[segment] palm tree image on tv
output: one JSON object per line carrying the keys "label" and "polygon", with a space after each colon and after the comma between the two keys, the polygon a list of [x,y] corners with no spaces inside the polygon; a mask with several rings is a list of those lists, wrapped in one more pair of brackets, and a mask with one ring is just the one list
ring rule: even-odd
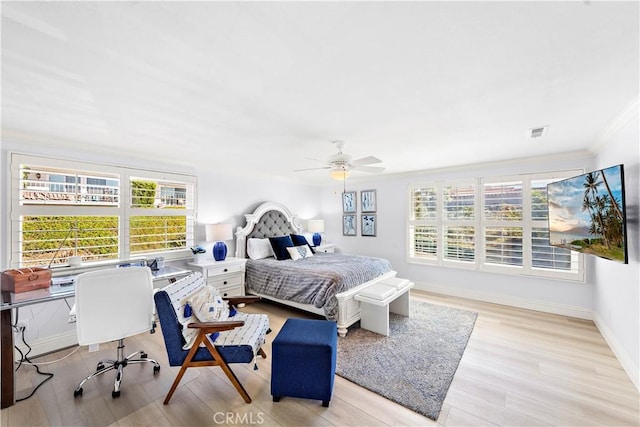
{"label": "palm tree image on tv", "polygon": [[619,165],[591,172],[572,178],[548,184],[549,228],[550,245],[557,246],[621,262],[627,263],[625,219],[624,212],[624,186],[623,165]]}

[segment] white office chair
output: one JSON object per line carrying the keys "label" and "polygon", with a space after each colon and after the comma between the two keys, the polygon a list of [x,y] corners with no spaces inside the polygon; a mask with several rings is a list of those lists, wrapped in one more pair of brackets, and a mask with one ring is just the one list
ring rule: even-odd
{"label": "white office chair", "polygon": [[129,364],[152,363],[154,375],[160,371],[160,365],[154,360],[148,358],[146,352],[138,351],[124,358],[124,338],[152,330],[153,314],[153,283],[149,267],[128,267],[124,268],[112,268],[79,274],[75,283],[75,294],[76,324],[79,345],[89,345],[118,340],[117,360],[101,360],[98,364],[95,372],[83,379],[74,391],[74,398],[82,395],[84,382],[111,370],[117,370],[112,398],[119,397],[121,383],[123,376],[123,368]]}

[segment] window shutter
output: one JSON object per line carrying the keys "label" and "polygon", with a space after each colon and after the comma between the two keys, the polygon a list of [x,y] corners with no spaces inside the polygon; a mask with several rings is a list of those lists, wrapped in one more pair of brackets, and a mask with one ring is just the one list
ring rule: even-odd
{"label": "window shutter", "polygon": [[445,186],[443,189],[443,212],[444,220],[473,220],[475,217],[475,186],[471,185],[461,185],[459,186]]}
{"label": "window shutter", "polygon": [[80,255],[85,263],[112,260],[127,260],[133,255],[162,255],[169,258],[178,258],[189,254],[188,249],[194,241],[195,176],[184,175],[73,161],[11,153],[11,246],[10,267],[66,264],[69,256]]}
{"label": "window shutter", "polygon": [[412,257],[428,259],[435,259],[437,256],[437,251],[438,247],[437,242],[437,225],[413,225],[410,229],[410,241],[412,242],[411,253]]}
{"label": "window shutter", "polygon": [[34,216],[21,216],[20,223],[22,229],[19,254],[20,265],[26,267],[52,264],[53,265],[66,264],[68,256],[82,256],[85,262],[110,260],[118,258],[119,226],[119,216],[57,216],[35,215]]}
{"label": "window shutter", "polygon": [[475,228],[470,226],[452,226],[444,228],[444,258],[450,260],[468,262],[473,262],[475,259]]}
{"label": "window shutter", "polygon": [[495,264],[518,266],[523,266],[523,235],[521,227],[485,227],[485,262]]}
{"label": "window shutter", "polygon": [[411,209],[411,220],[437,220],[437,188],[433,187],[412,188],[410,199]]}
{"label": "window shutter", "polygon": [[[563,171],[551,173],[484,178],[454,182],[436,182],[426,185],[410,187],[408,231],[409,244],[408,255],[409,262],[426,263],[458,268],[469,268],[500,273],[529,275],[574,280],[583,280],[584,274],[582,255],[565,249],[549,246],[548,235],[547,183],[573,175],[580,171]],[[481,216],[475,213],[481,208]]]}
{"label": "window shutter", "polygon": [[484,210],[485,220],[523,220],[523,201],[522,182],[505,182],[503,183],[490,183],[484,184]]}
{"label": "window shutter", "polygon": [[118,174],[100,174],[68,169],[62,169],[25,165],[21,165],[19,182],[20,194],[20,200],[21,204],[42,205],[69,205],[92,206],[119,206],[119,192],[120,184]]}

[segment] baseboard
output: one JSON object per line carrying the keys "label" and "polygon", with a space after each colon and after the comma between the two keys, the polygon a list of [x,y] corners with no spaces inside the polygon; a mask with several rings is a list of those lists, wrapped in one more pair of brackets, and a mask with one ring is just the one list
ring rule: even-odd
{"label": "baseboard", "polygon": [[416,283],[414,289],[418,290],[476,300],[492,303],[517,307],[542,312],[589,320],[593,320],[593,314],[591,310],[581,307],[545,302],[547,301],[532,300],[496,294],[487,293],[443,286],[429,283]]}
{"label": "baseboard", "polygon": [[[75,330],[33,341],[27,343],[31,348],[29,355],[30,358],[56,351],[57,351],[63,348],[74,346],[78,344],[77,335],[76,331]],[[25,354],[29,350],[24,344],[18,336],[14,336],[14,344]],[[15,361],[20,360],[20,355],[18,351],[15,351]]]}
{"label": "baseboard", "polygon": [[639,367],[633,363],[632,359],[624,350],[615,337],[615,336],[611,331],[598,313],[594,313],[594,323],[605,340],[620,363],[634,385],[640,392],[640,374]]}

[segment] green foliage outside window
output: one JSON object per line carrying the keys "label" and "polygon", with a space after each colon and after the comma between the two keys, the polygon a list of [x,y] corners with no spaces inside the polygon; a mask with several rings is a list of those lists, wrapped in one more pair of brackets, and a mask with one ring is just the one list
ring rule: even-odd
{"label": "green foliage outside window", "polygon": [[147,207],[153,207],[155,199],[157,186],[156,182],[149,181],[131,180],[132,204],[133,207],[138,207],[142,208]]}
{"label": "green foliage outside window", "polygon": [[187,247],[186,234],[187,221],[185,216],[137,216],[131,218],[129,226],[130,232],[130,240],[129,242],[131,253],[145,253],[149,252],[182,249]]}
{"label": "green foliage outside window", "polygon": [[60,246],[60,250],[54,263],[66,262],[66,257],[75,255],[82,256],[84,260],[95,260],[114,259],[118,257],[118,216],[24,216],[22,220],[22,259],[23,265],[29,265],[48,264]]}

